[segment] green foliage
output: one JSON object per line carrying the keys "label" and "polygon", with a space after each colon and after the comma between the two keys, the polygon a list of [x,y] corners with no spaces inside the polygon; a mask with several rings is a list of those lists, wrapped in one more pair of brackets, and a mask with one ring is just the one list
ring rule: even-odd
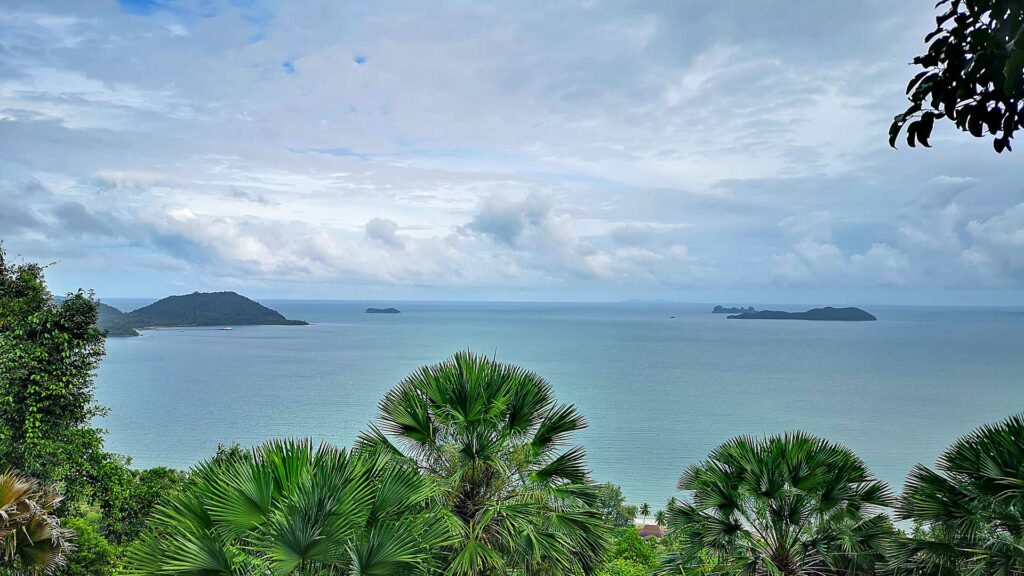
{"label": "green foliage", "polygon": [[163,467],[140,470],[129,469],[122,461],[111,460],[101,476],[98,484],[97,495],[103,518],[102,525],[104,534],[112,541],[118,543],[130,542],[139,536],[143,530],[146,519],[161,498],[170,495],[184,483],[185,476],[182,472]]}
{"label": "green foliage", "polygon": [[258,325],[306,325],[304,321],[286,319],[283,315],[256,302],[234,292],[201,293],[197,292],[192,294],[166,297],[154,303],[125,314],[124,318],[131,326],[138,327],[165,326]]}
{"label": "green foliage", "polygon": [[624,560],[651,568],[657,566],[657,552],[654,544],[643,539],[634,525],[616,530],[615,539],[607,554],[607,560]]}
{"label": "green foliage", "polygon": [[948,575],[969,574],[1019,574],[1024,572],[1024,554],[1020,551],[1024,538],[1024,414],[1019,414],[994,425],[984,426],[957,441],[942,454],[937,464],[938,472],[918,464],[911,472],[897,507],[897,519],[915,521],[916,528],[912,536],[897,538],[892,548],[892,562],[894,567],[922,574]]}
{"label": "green foliage", "polygon": [[54,512],[60,506],[62,499],[55,488],[44,484],[33,478],[9,471],[0,474],[0,569],[7,568],[17,573],[33,574],[50,573],[65,562],[67,554],[73,545],[74,533],[62,527]]}
{"label": "green foliage", "polygon": [[81,291],[55,303],[46,288],[41,267],[34,264],[15,265],[6,262],[6,255],[0,246],[0,468],[18,469],[46,483],[57,483],[65,497],[73,503],[82,499],[90,483],[89,473],[102,455],[102,439],[99,431],[89,426],[90,419],[103,411],[93,400],[93,373],[104,353],[103,335],[95,326],[98,306],[92,296]]}
{"label": "green foliage", "polygon": [[239,443],[234,443],[229,446],[222,444],[218,444],[213,460],[215,463],[224,464],[234,462],[251,462],[253,458],[253,451],[242,448]]}
{"label": "green foliage", "polygon": [[649,566],[622,559],[617,559],[608,562],[597,572],[598,576],[649,576],[653,572]]}
{"label": "green foliage", "polygon": [[66,564],[57,571],[57,576],[112,576],[115,572],[118,549],[105,538],[94,523],[84,518],[74,518],[64,520],[64,527],[72,530],[75,534],[75,548],[68,556]]}
{"label": "green foliage", "polygon": [[689,500],[670,504],[668,523],[675,548],[665,559],[666,572],[706,570],[709,552],[718,571],[729,573],[756,574],[812,575],[844,572],[870,574],[884,562],[883,549],[892,534],[891,522],[881,509],[890,505],[891,498],[885,485],[874,478],[859,458],[846,448],[799,432],[757,440],[749,437],[737,437],[717,448],[707,461],[689,467],[679,482],[680,489],[693,492]]}
{"label": "green foliage", "polygon": [[[56,487],[67,499],[65,506],[45,508],[47,514],[63,516],[79,536],[78,547],[62,574],[107,574],[114,569],[109,561],[114,553],[108,538],[114,542],[127,542],[135,537],[158,499],[182,482],[182,474],[163,468],[141,471],[130,470],[127,459],[104,451],[102,431],[90,426],[91,418],[104,412],[93,399],[93,373],[104,352],[102,332],[96,327],[98,303],[90,295],[80,291],[61,299],[52,298],[45,285],[42,267],[32,264],[19,265],[9,264],[0,246],[0,470],[13,467]],[[60,536],[62,528],[42,522],[33,526]],[[72,517],[76,515],[99,511],[104,515],[90,522]]]}
{"label": "green foliage", "polygon": [[583,450],[579,446],[565,450],[573,433],[585,427],[585,420],[572,405],[557,405],[550,384],[534,372],[462,351],[444,363],[420,368],[387,394],[381,402],[378,425],[360,439],[361,447],[384,449],[436,479],[441,489],[441,504],[452,515],[455,538],[446,549],[445,568],[448,574],[469,575],[519,573],[593,574],[600,565],[607,542],[608,530],[597,504],[598,491],[588,476]]}
{"label": "green foliage", "polygon": [[210,460],[194,469],[185,487],[167,497],[152,516],[148,531],[127,550],[127,574],[203,575],[266,574],[420,574],[432,566],[431,551],[439,547],[448,533],[444,516],[430,505],[437,494],[433,483],[410,467],[396,466],[393,461],[369,450],[351,454],[324,444],[315,449],[309,441],[273,441],[254,449],[251,459]]}
{"label": "green foliage", "polygon": [[648,519],[651,515],[652,509],[648,503],[645,502],[641,504],[639,510],[639,514],[643,517]]}
{"label": "green foliage", "polygon": [[935,121],[944,118],[955,123],[958,128],[977,137],[993,135],[993,145],[996,151],[1011,150],[1010,141],[1018,128],[1024,127],[1024,12],[1020,0],[939,0],[940,14],[936,19],[936,28],[924,38],[929,45],[925,54],[914,59],[914,63],[924,69],[908,83],[907,92],[911,104],[905,112],[895,117],[890,129],[890,145],[894,146],[901,131],[906,127],[907,144],[912,147],[919,143],[927,147]]}
{"label": "green foliage", "polygon": [[620,486],[609,483],[597,485],[597,501],[595,507],[601,514],[607,524],[616,528],[626,527],[632,525],[637,513],[636,506],[627,505]]}
{"label": "green foliage", "polygon": [[658,554],[655,544],[643,539],[634,525],[629,525],[628,527],[617,529],[614,535],[614,540],[606,555],[606,562],[597,573],[600,576],[621,576],[650,575],[658,565]]}
{"label": "green foliage", "polygon": [[139,336],[137,330],[132,326],[130,321],[124,313],[116,308],[99,302],[97,325],[108,336]]}

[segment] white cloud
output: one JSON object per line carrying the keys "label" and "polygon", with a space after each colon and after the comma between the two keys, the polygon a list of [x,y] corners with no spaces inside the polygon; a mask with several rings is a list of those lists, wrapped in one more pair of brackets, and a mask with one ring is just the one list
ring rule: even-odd
{"label": "white cloud", "polygon": [[[139,15],[111,3],[0,9],[0,233],[11,247],[31,246],[41,258],[80,259],[81,282],[105,290],[110,259],[123,255],[158,285],[189,281],[267,286],[281,278],[337,286],[461,286],[472,296],[507,285],[557,296],[588,291],[611,298],[678,293],[692,287],[966,288],[1021,285],[1020,156],[994,157],[985,144],[937,129],[932,150],[888,150],[885,136],[925,30],[930,4],[801,5],[783,20],[776,9],[745,4],[671,5],[462,3],[331,6],[315,3],[252,3],[170,6]],[[44,194],[25,195],[26,182],[45,188]]]}
{"label": "white cloud", "polygon": [[394,221],[382,218],[373,218],[367,222],[365,228],[367,238],[378,241],[388,246],[395,248],[402,248],[405,244],[405,239],[397,234],[398,226]]}

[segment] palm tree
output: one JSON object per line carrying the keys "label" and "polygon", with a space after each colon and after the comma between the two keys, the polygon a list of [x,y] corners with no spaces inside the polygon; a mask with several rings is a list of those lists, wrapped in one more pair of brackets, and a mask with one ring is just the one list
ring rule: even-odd
{"label": "palm tree", "polygon": [[909,475],[896,510],[897,519],[914,521],[918,528],[912,536],[896,539],[891,551],[893,567],[907,569],[916,573],[942,575],[969,574],[1018,575],[1024,573],[1024,450],[1024,414],[1018,414],[994,425],[983,426],[955,442],[939,458],[936,472],[922,465],[915,466]]}
{"label": "palm tree", "polygon": [[610,534],[597,507],[597,488],[589,479],[582,447],[565,449],[573,433],[586,427],[585,420],[572,405],[556,404],[550,384],[535,373],[467,352],[460,352],[446,362],[418,369],[388,393],[380,403],[378,424],[361,438],[361,447],[383,447],[439,481],[442,491],[442,505],[452,513],[457,538],[446,549],[446,572],[453,575],[522,574],[591,574],[598,568]]}
{"label": "palm tree", "polygon": [[648,503],[644,502],[639,509],[639,513],[642,519],[646,519],[650,517],[651,512],[651,508]]}
{"label": "palm tree", "polygon": [[51,487],[45,486],[36,480],[9,470],[0,475],[0,572],[6,567],[12,568],[16,573],[35,574],[49,574],[64,564],[68,553],[73,550],[72,541],[75,533],[61,527],[59,521],[52,513],[60,504],[63,498]]}
{"label": "palm tree", "polygon": [[799,432],[765,438],[737,437],[716,448],[707,461],[690,466],[679,481],[679,489],[692,491],[690,498],[670,505],[668,523],[678,549],[666,558],[665,571],[702,567],[706,571],[730,574],[784,576],[873,573],[875,565],[883,561],[884,546],[892,532],[891,523],[881,509],[890,505],[891,497],[886,486],[875,479],[857,456],[845,447]]}
{"label": "palm tree", "polygon": [[194,468],[188,486],[164,499],[151,518],[148,531],[128,550],[128,574],[196,576],[250,574],[298,575],[317,574],[426,574],[432,566],[431,549],[444,543],[443,519],[428,506],[435,493],[431,481],[409,467],[400,467],[382,456],[368,452],[350,454],[325,444],[315,449],[310,441],[272,441],[254,449],[251,457],[211,460]]}
{"label": "palm tree", "polygon": [[659,510],[655,516],[655,523],[659,526],[664,526],[666,522],[666,518],[667,518],[665,510]]}

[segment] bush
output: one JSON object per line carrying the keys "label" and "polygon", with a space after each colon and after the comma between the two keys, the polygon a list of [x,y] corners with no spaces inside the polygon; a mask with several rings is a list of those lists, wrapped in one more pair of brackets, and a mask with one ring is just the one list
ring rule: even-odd
{"label": "bush", "polygon": [[609,562],[598,571],[598,576],[649,576],[652,572],[651,567],[638,563],[623,559],[617,559]]}
{"label": "bush", "polygon": [[81,518],[70,518],[63,521],[64,527],[73,530],[76,535],[74,551],[68,557],[67,564],[57,571],[57,576],[109,576],[114,574],[118,548],[101,535],[97,527],[87,519]]}
{"label": "bush", "polygon": [[99,500],[104,519],[103,524],[103,531],[110,540],[117,543],[127,543],[137,538],[144,528],[147,517],[161,498],[177,490],[183,482],[185,475],[181,472],[163,467],[159,467],[143,470],[134,470],[119,462],[111,462],[104,476]]}
{"label": "bush", "polygon": [[657,553],[654,545],[641,537],[636,526],[631,526],[616,531],[616,537],[607,557],[610,560],[624,560],[632,563],[650,568],[657,564]]}

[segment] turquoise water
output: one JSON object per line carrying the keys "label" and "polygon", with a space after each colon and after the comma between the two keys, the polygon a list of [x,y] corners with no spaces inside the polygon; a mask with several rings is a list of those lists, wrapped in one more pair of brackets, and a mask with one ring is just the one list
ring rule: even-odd
{"label": "turquoise water", "polygon": [[[186,467],[212,454],[218,443],[254,444],[275,436],[306,436],[348,446],[374,416],[377,400],[416,366],[440,360],[465,347],[537,370],[553,384],[559,400],[577,404],[591,425],[580,437],[596,480],[618,483],[632,502],[649,502],[656,509],[677,492],[674,485],[684,468],[733,435],[774,433],[799,428],[844,443],[860,454],[875,473],[898,489],[913,463],[932,463],[946,444],[975,427],[1024,409],[1024,312],[979,309],[871,308],[879,322],[732,321],[709,313],[710,306],[663,304],[577,304],[264,301],[290,318],[308,319],[313,326],[236,327],[231,332],[214,329],[166,329],[145,331],[140,338],[110,339],[97,382],[97,399],[112,410],[100,424],[109,430],[107,448],[132,456],[136,465]],[[361,312],[373,304],[400,307],[401,315],[368,315]],[[109,300],[128,310],[146,302]]]}

